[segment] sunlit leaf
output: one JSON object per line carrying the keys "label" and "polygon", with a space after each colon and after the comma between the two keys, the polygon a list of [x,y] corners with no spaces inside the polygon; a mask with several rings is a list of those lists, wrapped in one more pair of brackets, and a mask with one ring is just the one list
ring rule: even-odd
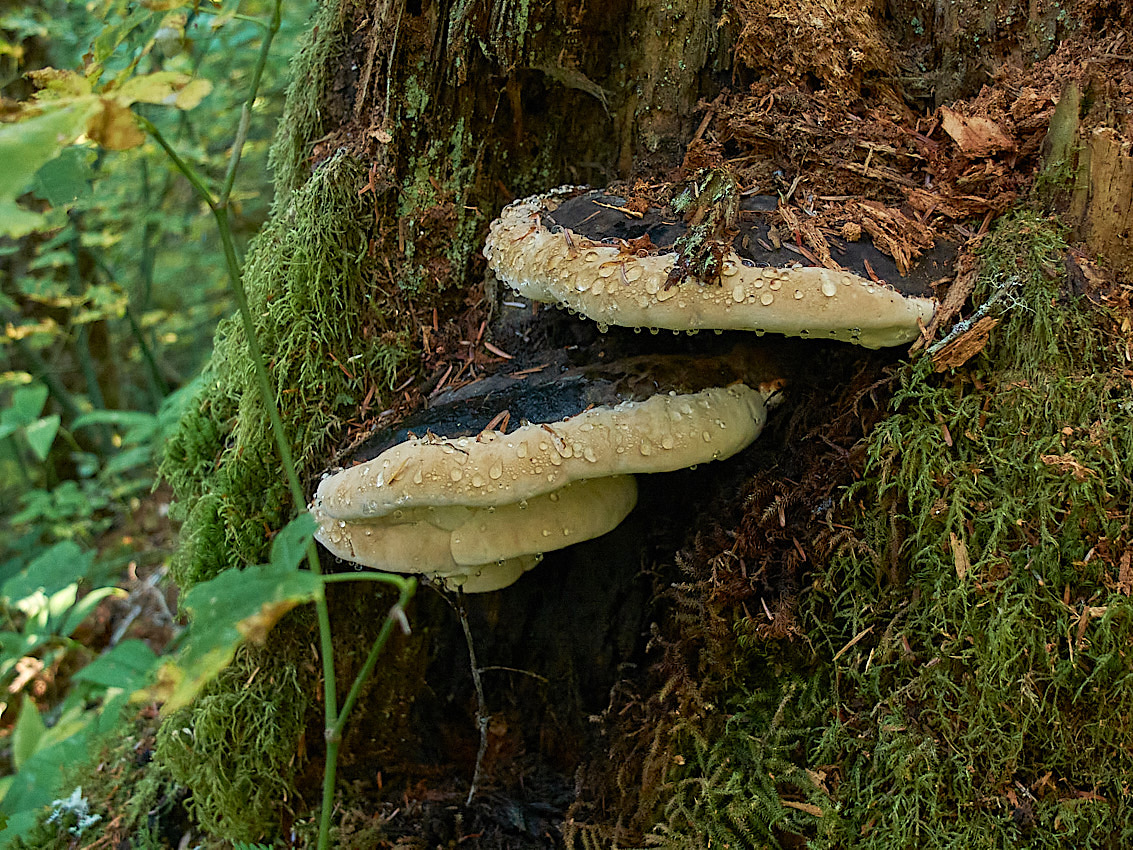
{"label": "sunlit leaf", "polygon": [[182,604],[191,613],[191,623],[185,643],[179,652],[160,668],[158,682],[150,694],[153,698],[164,700],[167,712],[184,706],[229,663],[240,644],[246,639],[260,640],[287,611],[299,604],[315,599],[322,591],[322,578],[312,573],[273,564],[226,571],[214,579],[195,585],[184,597]]}
{"label": "sunlit leaf", "polygon": [[59,428],[61,420],[59,414],[53,414],[36,421],[26,427],[24,433],[28,443],[37,457],[42,462],[46,459]]}
{"label": "sunlit leaf", "polygon": [[12,758],[17,769],[21,768],[31,757],[38,750],[40,742],[46,732],[46,728],[35,703],[28,694],[23,693],[19,715],[12,733]]}
{"label": "sunlit leaf", "polygon": [[58,99],[83,97],[90,94],[92,89],[90,81],[83,75],[75,72],[48,67],[42,69],[30,71],[27,75],[38,89],[35,95],[36,101],[46,101]]}
{"label": "sunlit leaf", "polygon": [[161,71],[131,78],[110,94],[120,105],[127,106],[138,102],[151,104],[172,105],[182,109],[193,109],[211,90],[211,83],[202,79],[193,79],[189,75],[176,72]]}
{"label": "sunlit leaf", "polygon": [[92,116],[87,126],[87,135],[101,146],[109,150],[127,150],[141,145],[145,140],[145,135],[138,127],[136,118],[131,110],[112,99],[104,98],[101,102],[102,109]]}

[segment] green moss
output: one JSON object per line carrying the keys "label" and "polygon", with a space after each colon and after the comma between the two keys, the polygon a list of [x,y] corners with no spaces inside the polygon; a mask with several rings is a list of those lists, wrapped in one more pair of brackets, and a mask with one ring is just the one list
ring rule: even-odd
{"label": "green moss", "polygon": [[269,165],[275,177],[276,190],[275,207],[285,205],[290,198],[290,194],[304,184],[309,174],[309,154],[312,141],[322,135],[323,120],[320,107],[325,103],[332,63],[331,57],[344,46],[346,13],[351,7],[349,0],[332,0],[318,4],[314,19],[291,63],[289,84],[284,109],[269,156]]}
{"label": "green moss", "polygon": [[167,718],[157,736],[157,759],[180,783],[194,790],[188,806],[204,830],[231,840],[252,841],[274,836],[280,827],[281,815],[294,793],[294,775],[301,765],[297,752],[309,702],[292,659],[283,660],[255,650],[225,671],[192,706]]}
{"label": "green moss", "polygon": [[[312,474],[324,461],[333,437],[372,387],[387,390],[412,351],[404,335],[387,328],[380,308],[385,294],[375,289],[367,272],[371,213],[360,193],[366,170],[354,160],[340,156],[322,165],[307,184],[295,193],[287,209],[276,214],[261,233],[245,265],[245,283],[260,342],[267,355],[273,389],[302,474]],[[184,543],[174,563],[174,577],[183,587],[213,577],[225,568],[263,560],[271,531],[283,526],[293,509],[238,321],[233,317],[221,323],[202,393],[184,417],[168,447],[161,472],[171,483],[185,524],[181,533]]]}
{"label": "green moss", "polygon": [[1133,842],[1133,810],[1126,790],[1133,760],[1128,729],[1133,711],[1133,604],[1115,581],[1128,542],[1133,496],[1133,395],[1105,316],[1064,290],[1059,269],[1066,247],[1059,227],[1027,213],[1004,218],[987,244],[978,301],[1002,321],[978,360],[951,376],[933,375],[928,358],[906,367],[891,415],[869,435],[866,476],[848,491],[837,522],[854,527],[854,537],[818,568],[798,607],[807,646],[762,644],[741,658],[747,688],[730,695],[727,720],[716,735],[687,736],[685,777],[675,788],[660,834],[667,846],[774,846],[784,835],[803,835],[816,848],[1124,847]]}

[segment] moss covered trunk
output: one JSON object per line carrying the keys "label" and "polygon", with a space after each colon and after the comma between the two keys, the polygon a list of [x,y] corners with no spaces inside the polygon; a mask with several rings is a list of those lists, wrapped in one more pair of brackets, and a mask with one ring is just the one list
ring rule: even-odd
{"label": "moss covered trunk", "polygon": [[[409,613],[413,629],[385,657],[345,741],[340,846],[373,847],[411,836],[429,846],[479,834],[484,846],[603,846],[655,840],[675,846],[816,841],[816,846],[960,846],[984,829],[1012,838],[1043,824],[1053,848],[1066,830],[1100,829],[1105,847],[1132,830],[1112,778],[1129,766],[1119,757],[1087,764],[1108,734],[1090,719],[1082,743],[1042,733],[1024,742],[1020,724],[1079,723],[1101,711],[1086,664],[1116,686],[1125,660],[1091,658],[1082,642],[1095,617],[1109,616],[1106,565],[1128,565],[1124,462],[1108,452],[1091,421],[1122,415],[1109,318],[1079,316],[1078,291],[1061,285],[1062,231],[1047,219],[1015,216],[988,249],[994,219],[1022,200],[1049,213],[1072,199],[1087,241],[1105,217],[1057,178],[1047,130],[1066,75],[1115,59],[1121,9],[1048,3],[813,3],[808,0],[533,2],[526,0],[380,0],[368,6],[343,0],[323,5],[302,55],[273,157],[279,189],[273,219],[248,259],[248,286],[309,488],[324,470],[348,461],[367,438],[426,405],[433,391],[489,375],[516,340],[492,337],[498,293],[479,253],[487,225],[506,201],[566,183],[651,188],[685,181],[699,166],[725,166],[751,194],[777,195],[785,234],[809,217],[828,230],[838,215],[896,255],[945,241],[960,253],[955,274],[936,282],[944,305],[921,345],[934,353],[910,367],[900,353],[865,353],[832,343],[787,348],[796,388],[757,445],[737,461],[663,479],[616,534],[555,556],[507,590],[466,600],[491,716],[481,796],[463,807],[480,739],[464,635],[450,599],[423,590]],[[252,841],[310,821],[322,758],[311,620],[298,614],[245,654],[200,703],[166,722],[158,756],[191,791],[194,813],[212,834]],[[221,330],[209,386],[183,424],[165,465],[186,520],[177,578],[189,584],[260,559],[291,509],[233,325]],[[389,602],[374,590],[336,587],[331,599],[341,681],[356,670]],[[984,639],[994,609],[1020,629],[1039,616],[1077,633],[1068,667],[1032,657],[1046,642],[1029,637],[1022,657]],[[931,339],[987,301],[1012,308],[956,362],[940,360]],[[604,357],[605,338],[556,318],[532,346]],[[1090,196],[1113,204],[1128,153]],[[1063,417],[1044,432],[1028,414],[1045,406]],[[1011,741],[1008,757],[987,750],[993,732]],[[1125,653],[1124,639],[1099,640],[1099,653]],[[1090,348],[1091,382],[1070,339]],[[999,406],[1008,390],[1024,395],[1017,408]],[[1118,85],[1110,101],[1128,107],[1130,91]],[[1032,193],[1045,162],[1046,194]],[[1114,282],[1098,271],[1090,293]],[[196,729],[196,747],[173,731]]]}

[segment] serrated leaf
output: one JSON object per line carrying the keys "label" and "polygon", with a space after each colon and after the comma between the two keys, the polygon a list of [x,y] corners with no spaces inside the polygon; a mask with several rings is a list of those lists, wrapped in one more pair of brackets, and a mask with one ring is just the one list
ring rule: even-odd
{"label": "serrated leaf", "polygon": [[138,126],[136,118],[130,109],[109,98],[103,98],[100,102],[102,108],[90,118],[85,131],[91,139],[106,149],[120,151],[140,146],[145,140],[145,136]]}
{"label": "serrated leaf", "polygon": [[272,542],[270,557],[271,564],[280,568],[295,569],[303,559],[308,545],[319,525],[310,513],[303,513],[291,520],[275,537]]}
{"label": "serrated leaf", "polygon": [[260,640],[285,613],[295,606],[316,599],[322,592],[322,577],[310,573],[270,564],[225,572],[216,578],[196,585],[185,596],[181,604],[192,614],[188,636],[181,650],[160,668],[157,683],[150,692],[151,698],[165,700],[165,711],[172,711],[185,705],[230,662],[236,650],[245,639]]}
{"label": "serrated leaf", "polygon": [[20,713],[12,733],[12,755],[15,766],[18,770],[35,754],[46,731],[45,725],[34,702],[25,692],[22,696]]}
{"label": "serrated leaf", "polygon": [[59,414],[52,414],[26,426],[24,433],[26,438],[34,453],[41,462],[45,461],[58,431],[61,420]]}
{"label": "serrated leaf", "polygon": [[45,163],[55,157],[62,148],[69,145],[82,133],[88,118],[97,104],[92,100],[58,107],[47,104],[41,113],[23,120],[0,125],[0,162],[4,163],[0,171],[0,235],[19,237],[35,229],[43,220],[43,216],[21,208],[16,203],[16,199],[30,185],[35,174]]}

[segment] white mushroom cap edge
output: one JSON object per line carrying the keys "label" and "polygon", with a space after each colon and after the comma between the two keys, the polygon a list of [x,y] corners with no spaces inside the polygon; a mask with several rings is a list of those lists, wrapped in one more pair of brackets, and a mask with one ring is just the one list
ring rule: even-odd
{"label": "white mushroom cap edge", "polygon": [[853,273],[818,267],[759,268],[730,251],[723,259],[719,285],[691,278],[666,290],[666,281],[679,256],[674,252],[639,256],[618,246],[599,243],[565,230],[555,233],[543,224],[541,215],[556,208],[568,187],[511,203],[491,225],[484,252],[495,275],[520,294],[540,302],[560,304],[603,325],[694,331],[704,329],[739,330],[848,341],[870,349],[909,343],[919,335],[919,323],[928,323],[936,307],[933,299],[904,296],[886,284],[869,280]]}

